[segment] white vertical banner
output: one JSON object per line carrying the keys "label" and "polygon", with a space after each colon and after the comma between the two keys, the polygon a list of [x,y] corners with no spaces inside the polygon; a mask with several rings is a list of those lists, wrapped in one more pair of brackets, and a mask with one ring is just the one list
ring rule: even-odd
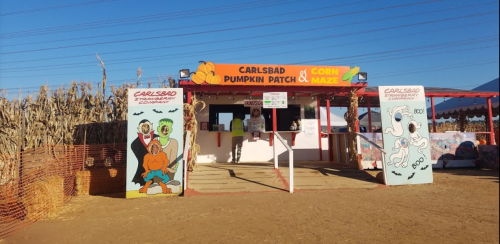
{"label": "white vertical banner", "polygon": [[384,149],[387,153],[385,157],[384,173],[386,177],[386,185],[393,185],[426,184],[433,182],[433,176],[430,145],[430,140],[427,112],[427,105],[425,99],[424,87],[420,86],[400,86],[388,87],[380,86],[379,91],[381,106],[382,127],[384,144]]}

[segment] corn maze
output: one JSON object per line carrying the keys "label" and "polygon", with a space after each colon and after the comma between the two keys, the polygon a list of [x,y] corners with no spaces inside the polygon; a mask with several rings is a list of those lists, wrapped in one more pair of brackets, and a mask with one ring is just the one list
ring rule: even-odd
{"label": "corn maze", "polygon": [[[7,99],[8,94],[0,89],[0,239],[13,234],[54,213],[56,209],[76,196],[121,193],[125,193],[126,170],[128,88],[135,88],[137,84],[125,84],[119,87],[111,86],[110,94],[106,94],[106,79],[95,87],[90,82],[72,83],[67,87],[64,86],[50,92],[46,86],[42,86],[36,94],[31,94],[24,98]],[[205,105],[194,98],[194,102],[184,106],[186,116],[185,127],[196,129],[195,109]],[[161,88],[175,87],[174,79],[166,77],[155,85]],[[192,170],[196,163],[196,157],[192,157],[189,162],[189,169]],[[191,155],[196,155],[200,147],[194,143]],[[197,133],[192,133],[190,140],[195,142]],[[151,89],[153,85],[150,81],[148,85]]]}

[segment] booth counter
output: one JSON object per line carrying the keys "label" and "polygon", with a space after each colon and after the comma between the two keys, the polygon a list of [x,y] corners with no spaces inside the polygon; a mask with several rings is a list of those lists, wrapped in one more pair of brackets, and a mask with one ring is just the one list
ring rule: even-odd
{"label": "booth counter", "polygon": [[[229,130],[230,126],[227,119],[223,122],[224,131],[213,130],[213,126],[222,123],[221,114],[213,114],[223,110],[226,117],[233,108],[235,116],[240,111],[245,114],[247,119],[250,117],[250,109],[244,107],[245,101],[249,98],[241,97],[235,97],[235,100],[227,97],[203,96],[200,100],[206,103],[206,108],[197,115],[198,122],[208,124],[208,128],[198,127],[198,143],[201,147],[201,151],[198,156],[198,163],[224,163],[231,162],[232,157],[231,154],[232,134]],[[311,111],[317,111],[317,101],[305,98],[300,98],[293,100],[293,97],[289,97],[289,106],[291,110],[283,109],[278,111],[278,120],[279,128],[277,132],[283,137],[288,145],[294,149],[296,161],[320,161],[319,149],[319,125],[316,112],[311,114]],[[252,132],[245,131],[241,162],[246,163],[272,162],[274,158],[273,148],[272,123],[271,126],[271,131],[261,131],[258,138],[255,138]],[[276,143],[280,161],[288,160],[288,154],[285,146],[280,143]],[[289,128],[293,121],[299,115],[301,122],[301,131],[290,131]],[[325,147],[323,155],[327,156],[327,139],[323,139]],[[264,108],[262,111],[263,117],[269,115]],[[262,100],[262,96],[258,97],[253,97],[252,100]],[[272,122],[272,117],[270,117],[266,123]]]}

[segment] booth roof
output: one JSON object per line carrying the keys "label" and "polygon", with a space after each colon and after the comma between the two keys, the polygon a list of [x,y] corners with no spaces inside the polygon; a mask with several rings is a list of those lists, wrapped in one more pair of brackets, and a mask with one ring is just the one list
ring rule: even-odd
{"label": "booth roof", "polygon": [[[467,98],[465,97],[474,98],[483,98],[486,102],[485,98],[494,97],[499,95],[498,89],[495,91],[465,90],[455,89],[449,88],[445,88],[425,87],[426,97],[440,97],[461,98],[459,97]],[[379,92],[379,87],[367,87],[358,91],[358,96],[361,97],[359,101],[359,107],[380,107]],[[334,100],[330,102],[332,107],[347,107],[350,103],[347,97],[340,96],[336,96]],[[326,106],[326,102],[322,101],[320,106]]]}
{"label": "booth roof", "polygon": [[[498,86],[496,92],[492,90],[484,89],[486,90],[465,90],[449,88],[424,87],[425,91],[427,97],[485,97],[483,98],[498,96],[499,93]],[[366,87],[364,91],[360,94],[367,94],[374,95],[378,96],[379,91],[379,87]],[[498,83],[498,78],[497,81]]]}
{"label": "booth roof", "polygon": [[[358,89],[357,93],[360,98],[359,103],[359,107],[380,107],[379,94],[379,87],[368,87],[366,83],[354,83],[349,87],[298,87],[276,86],[223,86],[201,85],[197,85],[190,81],[183,81],[179,84],[187,92],[205,93],[205,95],[226,94],[232,94],[238,96],[258,95],[262,92],[288,92],[290,96],[294,95],[299,96],[319,96],[321,98],[321,106],[326,107],[326,102],[330,95],[334,95],[334,99],[330,100],[331,107],[349,107],[350,103],[347,93],[352,89]],[[498,85],[495,91],[478,89],[472,90],[466,90],[447,88],[425,87],[426,97],[439,97],[462,98],[491,98],[499,96]],[[498,78],[495,82],[498,84]]]}
{"label": "booth roof", "polygon": [[[479,98],[454,98],[442,103],[435,105],[436,114],[437,118],[459,118],[460,112],[464,112],[469,117],[477,117],[486,116],[488,112],[487,98],[477,97]],[[484,84],[472,90],[473,92],[484,91],[494,92],[498,93],[500,85],[499,84],[499,78]],[[499,116],[499,97],[497,96],[492,99],[492,106],[493,116]]]}

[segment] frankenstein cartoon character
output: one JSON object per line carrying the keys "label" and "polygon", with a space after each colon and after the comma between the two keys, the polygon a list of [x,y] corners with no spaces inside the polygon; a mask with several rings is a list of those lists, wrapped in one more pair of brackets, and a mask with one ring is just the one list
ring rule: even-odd
{"label": "frankenstein cartoon character", "polygon": [[174,122],[170,119],[163,119],[159,121],[159,125],[157,129],[159,133],[159,137],[158,139],[161,144],[163,152],[166,154],[168,159],[170,163],[167,167],[169,171],[168,173],[170,180],[174,180],[174,176],[177,170],[179,165],[178,152],[179,145],[177,139],[171,138],[171,134],[173,130],[173,126]]}
{"label": "frankenstein cartoon character", "polygon": [[144,186],[146,182],[145,182],[143,176],[141,175],[145,172],[143,166],[142,168],[144,157],[148,152],[147,148],[149,144],[154,138],[159,136],[154,134],[153,125],[149,120],[143,120],[139,123],[138,130],[138,137],[132,142],[131,147],[132,151],[136,157],[138,162],[137,170],[135,175],[132,181],[136,184],[140,184],[140,186]]}
{"label": "frankenstein cartoon character", "polygon": [[159,141],[154,140],[149,143],[148,148],[149,153],[145,155],[144,159],[143,166],[145,172],[141,175],[146,183],[139,191],[141,193],[147,193],[148,188],[153,182],[153,178],[157,177],[162,180],[159,183],[162,189],[164,194],[171,193],[171,189],[167,188],[166,183],[170,181],[170,177],[167,175],[168,171],[167,167],[169,163],[166,154],[162,151],[162,147]]}

